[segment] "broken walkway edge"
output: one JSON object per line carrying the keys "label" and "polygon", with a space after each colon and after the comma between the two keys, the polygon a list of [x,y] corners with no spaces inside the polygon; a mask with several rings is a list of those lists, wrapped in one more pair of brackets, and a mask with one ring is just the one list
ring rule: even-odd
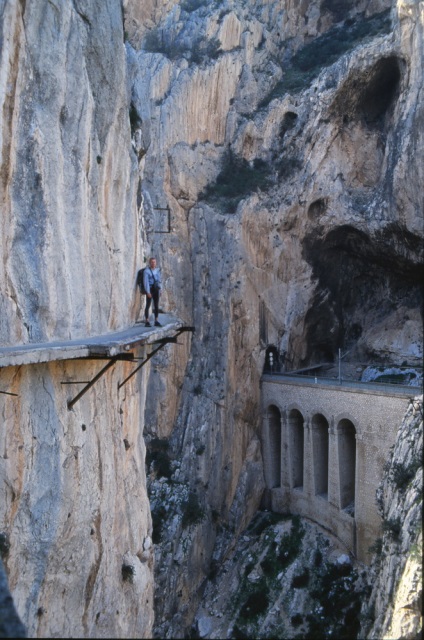
{"label": "broken walkway edge", "polygon": [[184,323],[170,314],[161,314],[160,319],[162,326],[146,328],[143,323],[137,323],[125,329],[99,335],[80,338],[73,340],[57,341],[0,347],[0,368],[11,366],[34,364],[52,361],[76,359],[81,358],[112,358],[118,355],[129,351],[139,345],[145,345],[153,343],[160,338],[164,338],[174,335],[175,332],[184,327]]}

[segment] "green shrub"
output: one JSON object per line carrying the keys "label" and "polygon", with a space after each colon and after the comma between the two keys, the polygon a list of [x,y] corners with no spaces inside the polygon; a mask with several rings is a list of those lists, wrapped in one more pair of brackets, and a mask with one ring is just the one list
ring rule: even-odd
{"label": "green shrub", "polygon": [[171,478],[172,474],[172,469],[171,462],[168,451],[169,447],[169,443],[167,439],[154,438],[147,444],[146,461],[146,466],[148,470],[152,465],[157,477]]}
{"label": "green shrub", "polygon": [[383,543],[382,538],[377,538],[373,544],[368,548],[369,553],[379,556],[381,555],[383,547]]}
{"label": "green shrub", "polygon": [[296,589],[303,588],[307,587],[309,582],[309,572],[308,568],[306,568],[301,572],[303,573],[293,576],[292,580],[291,587]]}
{"label": "green shrub", "polygon": [[185,1],[181,3],[181,9],[186,12],[189,13],[196,11],[197,9],[208,5],[208,0],[183,0]]}
{"label": "green shrub", "polygon": [[280,570],[288,567],[296,558],[299,554],[304,534],[304,530],[300,523],[300,519],[298,516],[294,516],[292,520],[292,527],[289,533],[284,533],[281,539],[279,546],[276,550],[276,557],[279,563]]}
{"label": "green shrub", "polygon": [[220,204],[230,213],[234,213],[241,199],[260,189],[265,189],[270,185],[271,181],[272,168],[269,164],[260,159],[255,159],[252,165],[248,163],[245,159],[236,158],[229,152],[223,160],[223,166],[215,182],[207,186],[201,196],[205,201]]}
{"label": "green shrub", "polygon": [[204,517],[204,511],[201,506],[198,497],[196,493],[191,490],[188,497],[182,504],[183,510],[182,523],[183,529],[196,524],[201,521]]}
{"label": "green shrub", "polygon": [[383,521],[383,529],[394,541],[398,541],[401,535],[402,525],[400,518],[391,518]]}
{"label": "green shrub", "polygon": [[409,380],[409,375],[400,373],[398,374],[385,374],[378,376],[372,382],[376,382],[392,384],[403,384],[403,383],[407,384]]}
{"label": "green shrub", "polygon": [[340,640],[353,640],[357,637],[360,626],[360,618],[361,602],[365,594],[357,592],[352,586],[358,575],[350,564],[338,564],[326,563],[322,572],[315,579],[314,586],[310,592],[311,597],[318,602],[320,610],[320,615],[312,614],[307,614],[308,630],[303,638],[325,639],[331,636]]}
{"label": "green shrub", "polygon": [[403,493],[414,478],[417,472],[421,465],[421,461],[417,458],[415,458],[407,465],[400,463],[394,462],[391,468],[391,477],[393,482],[401,493]]}
{"label": "green shrub", "polygon": [[147,52],[156,53],[160,53],[173,60],[183,57],[186,53],[188,49],[185,45],[164,29],[159,27],[155,27],[146,34],[143,44],[143,49]]}
{"label": "green shrub", "polygon": [[365,38],[375,36],[381,33],[389,33],[391,28],[390,13],[389,9],[377,15],[351,24],[345,22],[343,26],[335,26],[326,33],[307,44],[296,52],[292,60],[292,64],[302,72],[317,72],[323,67],[328,66],[337,60],[341,55],[350,50]]}
{"label": "green shrub", "polygon": [[185,58],[195,64],[200,64],[206,61],[213,60],[219,57],[222,53],[220,41],[216,38],[208,39],[203,36],[199,36],[190,40],[179,38],[163,29],[156,27],[146,34],[143,44],[143,48],[146,52],[159,53],[171,60],[176,60],[180,58]]}
{"label": "green shrub", "polygon": [[265,581],[260,581],[255,587],[255,589],[247,598],[240,610],[239,617],[249,621],[256,618],[267,610],[269,603],[269,589]]}
{"label": "green shrub", "polygon": [[386,10],[378,14],[355,22],[347,21],[342,25],[335,26],[323,35],[318,37],[298,50],[292,58],[281,80],[259,106],[266,106],[274,98],[281,97],[287,93],[296,93],[310,85],[314,78],[318,76],[322,69],[332,64],[342,55],[352,49],[363,40],[380,34],[389,33],[391,29],[390,10]]}
{"label": "green shrub", "polygon": [[149,31],[146,35],[144,40],[143,47],[145,51],[154,53],[162,51],[162,44],[163,40],[162,31],[157,26],[155,28]]}
{"label": "green shrub", "polygon": [[277,171],[280,178],[286,179],[296,171],[302,167],[302,163],[297,157],[293,156],[284,156],[284,154],[276,164]]}
{"label": "green shrub", "polygon": [[217,59],[222,53],[221,44],[217,38],[210,39],[210,40],[199,38],[190,49],[188,56],[191,63],[199,65],[206,61]]}
{"label": "green shrub", "polygon": [[167,513],[163,505],[159,505],[152,509],[151,513],[153,530],[152,533],[152,540],[154,544],[158,544],[161,542],[165,521],[167,517]]}

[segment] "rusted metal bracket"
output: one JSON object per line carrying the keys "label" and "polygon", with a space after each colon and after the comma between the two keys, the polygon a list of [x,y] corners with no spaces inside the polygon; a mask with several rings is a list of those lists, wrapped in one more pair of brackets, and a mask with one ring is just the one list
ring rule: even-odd
{"label": "rusted metal bracket", "polygon": [[157,339],[153,344],[159,343],[159,346],[151,352],[131,374],[125,378],[123,382],[118,383],[118,390],[148,362],[152,357],[168,343],[177,343],[177,339],[180,334],[187,331],[194,332],[195,328],[193,327],[183,327],[178,329],[176,335],[172,337]]}
{"label": "rusted metal bracket", "polygon": [[165,346],[166,342],[163,342],[163,343],[148,355],[141,363],[130,375],[125,378],[123,382],[119,383],[118,384],[118,390],[134,375],[150,360],[153,356],[154,355]]}
{"label": "rusted metal bracket", "polygon": [[[68,409],[70,410],[75,404],[99,379],[106,371],[114,365],[117,361],[124,360],[128,361],[133,359],[132,354],[128,353],[129,354],[119,354],[110,358],[108,363],[100,370],[92,380],[87,383],[84,381],[79,383],[86,383],[86,386],[71,400],[67,402]],[[62,382],[62,384],[67,384],[65,383]]]}

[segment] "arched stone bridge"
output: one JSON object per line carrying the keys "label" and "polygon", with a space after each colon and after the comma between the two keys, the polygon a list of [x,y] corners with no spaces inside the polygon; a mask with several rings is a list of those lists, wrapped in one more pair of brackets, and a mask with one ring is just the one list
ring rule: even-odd
{"label": "arched stone bridge", "polygon": [[369,548],[381,534],[381,522],[376,503],[376,490],[382,478],[384,465],[410,401],[421,390],[413,387],[396,387],[359,383],[315,382],[314,378],[302,378],[285,375],[263,375],[262,380],[262,409],[264,418],[262,436],[264,463],[269,508],[276,512],[297,514],[312,519],[331,532],[361,561],[369,562]]}

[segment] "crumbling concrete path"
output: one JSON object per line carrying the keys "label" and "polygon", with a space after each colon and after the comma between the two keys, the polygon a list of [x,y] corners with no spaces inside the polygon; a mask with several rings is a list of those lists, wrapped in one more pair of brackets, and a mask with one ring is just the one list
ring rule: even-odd
{"label": "crumbling concrete path", "polygon": [[105,334],[85,337],[73,340],[55,341],[43,343],[30,343],[22,345],[0,347],[0,367],[23,365],[60,360],[64,360],[94,356],[114,357],[120,353],[129,351],[134,347],[141,344],[150,344],[161,338],[173,336],[175,332],[183,327],[183,322],[168,314],[161,314],[160,319],[162,327],[145,328],[144,323],[138,323],[125,329]]}

